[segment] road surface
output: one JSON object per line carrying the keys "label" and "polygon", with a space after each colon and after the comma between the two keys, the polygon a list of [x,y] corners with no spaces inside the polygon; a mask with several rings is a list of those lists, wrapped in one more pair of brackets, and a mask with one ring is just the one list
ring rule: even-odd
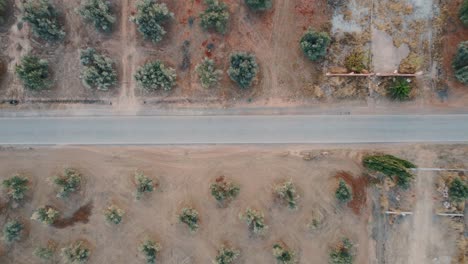
{"label": "road surface", "polygon": [[31,145],[96,144],[204,144],[295,143],[376,143],[411,142],[468,142],[468,115],[296,115],[277,115],[239,116],[232,115],[228,116],[149,116],[65,117],[36,117],[0,118],[0,145],[14,145],[18,144]]}

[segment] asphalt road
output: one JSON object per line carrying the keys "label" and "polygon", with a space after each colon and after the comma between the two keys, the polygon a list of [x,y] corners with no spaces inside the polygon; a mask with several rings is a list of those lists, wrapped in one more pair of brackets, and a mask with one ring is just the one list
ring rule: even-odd
{"label": "asphalt road", "polygon": [[11,145],[19,144],[30,145],[95,144],[208,144],[291,143],[386,143],[409,142],[468,142],[468,115],[350,115],[346,116],[332,115],[296,115],[292,116],[284,115],[270,116],[266,115],[248,116],[234,116],[130,116],[120,117],[116,116],[100,117],[34,117],[0,118],[0,145]]}

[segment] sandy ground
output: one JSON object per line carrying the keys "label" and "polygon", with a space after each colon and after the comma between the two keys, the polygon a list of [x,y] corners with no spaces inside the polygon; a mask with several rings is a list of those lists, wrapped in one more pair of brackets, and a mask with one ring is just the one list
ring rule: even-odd
{"label": "sandy ground", "polygon": [[[455,152],[465,157],[468,150],[465,146],[441,146],[400,145],[378,146],[374,145],[350,146],[301,146],[251,147],[247,146],[167,147],[79,147],[23,148],[18,149],[2,148],[0,152],[0,176],[2,180],[18,172],[30,178],[32,187],[25,204],[16,209],[4,207],[0,216],[1,226],[7,219],[18,218],[25,221],[28,231],[21,241],[11,246],[1,245],[0,263],[34,263],[38,260],[31,256],[33,248],[53,238],[61,246],[76,239],[85,239],[91,245],[92,253],[89,263],[143,263],[137,248],[139,241],[149,234],[161,242],[163,248],[159,260],[163,263],[209,263],[214,257],[219,244],[226,241],[239,248],[243,255],[238,263],[272,263],[271,245],[281,239],[299,254],[300,263],[327,263],[329,249],[344,236],[350,237],[356,245],[356,263],[429,263],[422,260],[438,254],[450,258],[455,254],[454,245],[455,237],[447,235],[445,225],[431,223],[431,199],[424,190],[432,185],[426,173],[419,175],[415,184],[418,195],[413,225],[409,221],[391,225],[387,223],[381,228],[387,234],[383,240],[377,238],[371,210],[375,206],[364,188],[356,192],[365,196],[359,198],[360,210],[337,205],[333,193],[337,183],[337,172],[344,171],[351,175],[346,181],[359,181],[364,173],[359,161],[364,153],[382,151],[395,154],[416,162],[423,161],[427,166],[442,148],[447,153]],[[69,218],[79,207],[92,203],[93,208],[88,222],[61,229],[45,226],[29,219],[34,209],[45,204],[53,205]],[[55,198],[54,189],[48,182],[48,178],[61,172],[66,167],[73,167],[82,172],[85,180],[82,190],[65,201]],[[240,196],[226,208],[218,207],[209,192],[209,184],[219,175],[225,175],[241,185]],[[273,185],[285,179],[291,179],[297,184],[300,196],[299,210],[292,211],[276,203],[272,194]],[[238,217],[239,213],[249,206],[264,211],[269,230],[265,238],[256,238],[249,235],[245,225]],[[136,169],[158,179],[160,184],[156,192],[139,201],[135,201],[132,176]],[[185,226],[177,222],[177,213],[185,205],[192,205],[200,212],[201,226],[197,233],[191,235]],[[112,201],[128,212],[120,226],[111,226],[104,221],[103,210]],[[306,226],[313,212],[318,210],[325,216],[324,228],[312,233],[307,232]],[[375,248],[383,243],[387,254],[378,255]],[[427,241],[428,231],[433,238]],[[439,240],[439,236],[453,240]],[[410,257],[416,262],[408,261]]]}

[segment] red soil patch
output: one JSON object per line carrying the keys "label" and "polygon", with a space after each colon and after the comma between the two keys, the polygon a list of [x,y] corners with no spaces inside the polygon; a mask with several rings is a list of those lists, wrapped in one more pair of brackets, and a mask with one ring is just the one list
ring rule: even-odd
{"label": "red soil patch", "polygon": [[81,206],[78,210],[73,213],[72,217],[60,219],[54,222],[53,226],[57,228],[65,228],[71,226],[75,225],[74,224],[79,222],[84,223],[88,223],[89,219],[90,214],[91,216],[93,206],[91,201],[83,206]]}
{"label": "red soil patch", "polygon": [[367,187],[369,183],[368,178],[363,176],[359,177],[354,177],[350,174],[346,172],[342,171],[337,173],[335,177],[339,179],[343,179],[352,189],[352,193],[353,197],[351,201],[347,205],[352,209],[355,214],[359,215],[363,207],[365,207],[367,200]]}

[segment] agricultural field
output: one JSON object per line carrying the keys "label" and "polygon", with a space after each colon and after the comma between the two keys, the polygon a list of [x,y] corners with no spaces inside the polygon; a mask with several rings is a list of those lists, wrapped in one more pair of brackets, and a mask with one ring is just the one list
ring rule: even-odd
{"label": "agricultural field", "polygon": [[[92,263],[210,263],[275,263],[318,263],[466,263],[467,241],[463,234],[466,230],[463,218],[439,216],[435,213],[463,213],[468,191],[466,171],[468,148],[462,145],[417,145],[399,144],[385,145],[370,145],[284,146],[112,147],[74,146],[1,148],[0,153],[0,178],[2,185],[0,204],[3,239],[0,243],[0,263],[41,263],[40,256],[56,264],[72,257]],[[458,171],[425,171],[424,168],[458,169]],[[234,257],[234,261],[220,262],[219,255]],[[414,213],[410,215],[388,215],[386,211]],[[74,247],[67,247],[77,241],[82,241]],[[11,192],[14,181],[17,192]]]}
{"label": "agricultural field", "polygon": [[[0,98],[5,106],[9,103],[69,103],[106,104],[120,110],[139,109],[143,106],[228,107],[261,106],[317,106],[337,104],[363,106],[371,110],[376,106],[393,106],[413,108],[464,107],[468,98],[464,53],[456,54],[460,43],[468,39],[468,27],[463,25],[461,13],[462,0],[305,0],[275,1],[263,7],[247,6],[246,1],[180,0],[162,1],[108,0],[105,19],[94,25],[90,14],[83,11],[83,5],[92,1],[48,0],[54,11],[47,15],[53,17],[55,34],[40,36],[25,14],[25,2],[40,2],[44,0],[1,0],[5,5],[0,32],[0,55],[1,63]],[[37,87],[25,84],[27,68],[17,68],[27,54],[41,59],[43,83]],[[161,14],[153,21],[157,26],[151,29],[144,27],[149,18],[142,15],[140,9],[151,8],[153,2]],[[327,76],[326,73],[346,74],[352,72],[372,76]],[[378,76],[373,74],[394,74],[395,72],[417,76]],[[159,80],[146,80],[152,71],[157,72]],[[83,56],[83,50],[93,48],[93,55]],[[455,67],[453,62],[458,55],[459,61]]]}

